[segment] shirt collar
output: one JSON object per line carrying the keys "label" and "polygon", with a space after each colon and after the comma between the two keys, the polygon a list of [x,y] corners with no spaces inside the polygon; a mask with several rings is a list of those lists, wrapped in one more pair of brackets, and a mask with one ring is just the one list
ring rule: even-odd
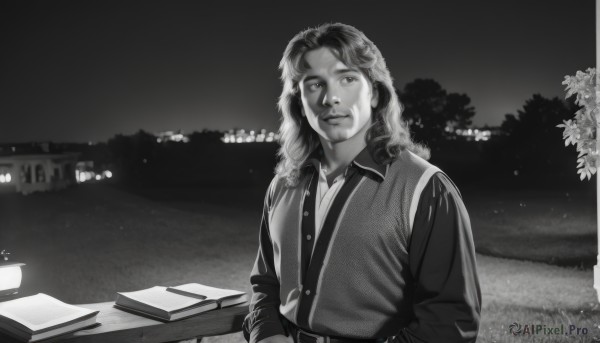
{"label": "shirt collar", "polygon": [[357,156],[352,163],[363,170],[369,171],[379,176],[383,181],[388,170],[388,165],[378,164],[372,157],[367,147],[365,147]]}
{"label": "shirt collar", "polygon": [[[378,176],[382,180],[384,180],[389,165],[378,164],[372,157],[367,147],[365,147],[356,157],[351,164],[359,168],[372,173]],[[302,166],[304,168],[310,166],[314,167],[316,171],[319,168],[322,155],[323,155],[322,149],[320,146],[312,152]]]}

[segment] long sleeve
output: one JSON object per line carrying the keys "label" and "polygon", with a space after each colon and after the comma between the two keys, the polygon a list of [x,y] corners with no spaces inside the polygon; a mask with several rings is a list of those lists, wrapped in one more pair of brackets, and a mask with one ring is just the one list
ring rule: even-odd
{"label": "long sleeve", "polygon": [[280,286],[275,270],[273,260],[273,248],[269,230],[269,217],[270,199],[274,182],[272,182],[266,194],[259,234],[259,247],[257,257],[252,271],[250,277],[250,281],[252,285],[252,296],[249,313],[244,320],[243,329],[246,340],[250,343],[255,343],[265,338],[279,334],[286,334],[280,318],[279,311],[280,300],[279,296]]}
{"label": "long sleeve", "polygon": [[444,173],[436,173],[423,190],[415,217],[409,249],[409,264],[414,283],[413,298],[413,306],[414,320],[398,334],[396,342],[475,342],[478,333],[481,305],[481,293],[476,269],[475,252],[469,217],[458,190]]}

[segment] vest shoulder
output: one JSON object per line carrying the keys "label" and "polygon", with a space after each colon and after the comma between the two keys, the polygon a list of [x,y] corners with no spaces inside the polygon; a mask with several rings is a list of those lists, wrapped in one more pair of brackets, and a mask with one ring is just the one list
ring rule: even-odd
{"label": "vest shoulder", "polygon": [[433,168],[437,169],[437,167],[426,160],[411,152],[407,150],[403,150],[397,157],[390,165],[389,170],[395,173],[399,173],[403,172],[413,174],[421,174],[428,170]]}

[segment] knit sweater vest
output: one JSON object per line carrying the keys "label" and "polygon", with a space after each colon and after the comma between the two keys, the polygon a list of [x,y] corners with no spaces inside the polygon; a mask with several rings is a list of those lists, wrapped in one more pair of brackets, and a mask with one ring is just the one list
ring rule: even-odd
{"label": "knit sweater vest", "polygon": [[[396,334],[397,328],[406,325],[411,317],[411,277],[408,266],[408,250],[412,226],[421,192],[433,174],[440,170],[412,153],[405,150],[389,165],[384,180],[365,172],[345,200],[330,239],[326,242],[328,249],[322,261],[310,261],[320,266],[317,282],[313,282],[310,291],[306,285],[306,277],[301,270],[301,240],[308,239],[301,234],[302,222],[307,210],[303,206],[311,175],[302,178],[297,186],[288,187],[276,176],[270,186],[267,200],[269,229],[272,244],[275,270],[280,284],[280,313],[288,320],[307,329],[324,334],[360,338],[386,337]],[[302,302],[310,302],[309,311],[298,311]]]}

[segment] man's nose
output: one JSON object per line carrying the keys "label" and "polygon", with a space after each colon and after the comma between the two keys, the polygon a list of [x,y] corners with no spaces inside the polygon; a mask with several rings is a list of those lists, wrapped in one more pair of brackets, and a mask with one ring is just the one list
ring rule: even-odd
{"label": "man's nose", "polygon": [[330,107],[335,105],[339,105],[341,101],[340,100],[339,96],[337,96],[331,89],[327,89],[329,90],[323,95],[323,100],[322,104],[325,106]]}

